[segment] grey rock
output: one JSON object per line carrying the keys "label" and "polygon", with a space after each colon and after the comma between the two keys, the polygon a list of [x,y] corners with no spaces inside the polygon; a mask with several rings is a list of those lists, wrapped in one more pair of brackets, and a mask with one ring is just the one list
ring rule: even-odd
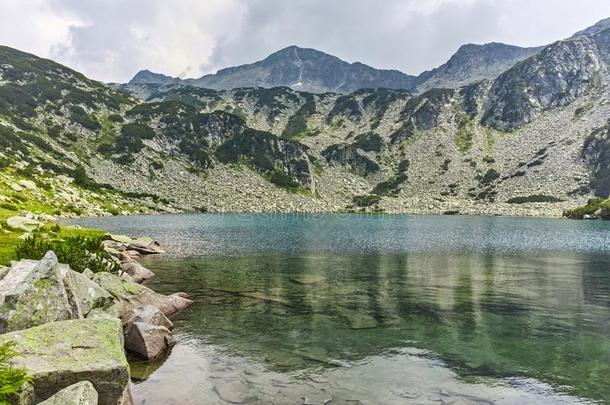
{"label": "grey rock", "polygon": [[160,247],[159,242],[147,237],[143,237],[132,241],[128,246],[127,249],[136,251],[142,254],[159,254],[164,252]]}
{"label": "grey rock", "polygon": [[15,350],[21,354],[10,361],[12,365],[28,370],[33,379],[34,403],[50,398],[60,390],[83,380],[91,381],[99,395],[99,403],[103,405],[116,405],[123,394],[129,380],[129,367],[123,349],[122,341],[123,337],[121,321],[117,319],[100,319],[90,320],[84,319],[53,322],[32,328],[1,335],[0,342],[9,341],[15,342]]}
{"label": "grey rock", "polygon": [[154,277],[155,275],[154,273],[143,266],[139,263],[135,261],[131,261],[127,262],[121,262],[121,268],[124,272],[130,276],[133,281],[137,283],[141,283]]}
{"label": "grey rock", "polygon": [[141,322],[135,322],[130,324],[125,336],[125,348],[129,351],[137,354],[147,359],[152,359],[157,357],[170,348],[175,344],[175,340],[172,335],[170,330],[162,326],[157,326]]}
{"label": "grey rock", "polygon": [[6,222],[10,228],[24,231],[31,232],[39,228],[45,224],[37,220],[28,218],[21,216],[15,216],[7,218]]}
{"label": "grey rock", "polygon": [[142,285],[122,279],[121,277],[108,273],[97,273],[93,280],[101,287],[107,291],[116,299],[120,314],[122,319],[126,319],[129,312],[135,308],[145,305],[152,305],[156,307],[168,317],[186,308],[192,304],[191,300],[177,294],[167,296],[157,293],[150,289]]}
{"label": "grey rock", "polygon": [[156,307],[152,305],[139,306],[128,311],[125,316],[124,327],[128,330],[129,325],[136,322],[140,322],[150,324],[156,326],[163,326],[170,330],[173,328],[173,323]]}
{"label": "grey rock", "polygon": [[23,260],[14,264],[0,283],[0,333],[4,333],[28,328],[50,322],[64,320],[82,318],[83,314],[77,304],[70,303],[70,296],[64,285],[62,273],[66,272],[66,266],[58,264],[56,255],[49,251],[41,261]]}
{"label": "grey rock", "polygon": [[91,382],[87,381],[83,381],[69,386],[61,390],[50,398],[44,401],[39,403],[39,405],[98,405],[98,394]]}

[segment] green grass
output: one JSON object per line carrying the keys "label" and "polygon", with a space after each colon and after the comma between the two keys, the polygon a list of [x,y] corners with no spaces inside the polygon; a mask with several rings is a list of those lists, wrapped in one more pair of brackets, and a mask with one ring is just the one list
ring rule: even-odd
{"label": "green grass", "polygon": [[454,142],[456,147],[462,154],[466,154],[471,148],[473,144],[474,129],[474,125],[472,121],[465,113],[460,113],[457,118],[458,129],[454,137]]}

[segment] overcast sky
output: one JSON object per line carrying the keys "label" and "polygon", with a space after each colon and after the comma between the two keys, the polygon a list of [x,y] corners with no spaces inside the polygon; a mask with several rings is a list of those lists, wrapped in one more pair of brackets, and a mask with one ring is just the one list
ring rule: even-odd
{"label": "overcast sky", "polygon": [[105,81],[127,81],[139,70],[144,68],[174,76],[197,77],[223,67],[261,60],[270,53],[289,45],[311,47],[337,56],[349,62],[359,61],[380,68],[394,68],[414,75],[443,63],[464,43],[504,42],[524,46],[542,45],[563,38],[610,15],[610,1],[605,0],[8,0],[2,0],[2,11],[0,15],[0,43],[55,60],[82,72],[92,78]]}

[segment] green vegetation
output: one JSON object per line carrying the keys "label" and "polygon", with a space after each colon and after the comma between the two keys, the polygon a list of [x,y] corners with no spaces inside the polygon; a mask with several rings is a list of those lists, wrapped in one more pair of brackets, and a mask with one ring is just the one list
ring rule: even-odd
{"label": "green vegetation", "polygon": [[372,190],[372,194],[379,195],[395,195],[399,193],[401,184],[406,181],[408,177],[405,173],[399,173],[398,175],[394,176],[387,180],[383,182],[378,183]]}
{"label": "green vegetation", "polygon": [[344,95],[337,98],[335,104],[329,113],[326,119],[327,124],[331,124],[336,116],[342,115],[351,119],[358,119],[362,117],[362,113],[360,109],[359,105],[356,99],[351,95]]}
{"label": "green vegetation", "polygon": [[366,132],[368,133],[361,134],[355,137],[355,141],[352,145],[360,149],[368,152],[372,151],[376,152],[380,152],[383,146],[384,142],[382,138],[379,134],[372,132]]}
{"label": "green vegetation", "polygon": [[586,138],[581,151],[581,157],[593,167],[591,179],[589,186],[594,190],[597,197],[607,198],[610,194],[610,127],[606,125],[595,130]]}
{"label": "green vegetation", "polygon": [[462,154],[466,154],[471,148],[473,143],[474,126],[473,122],[467,114],[463,113],[459,113],[456,118],[458,128],[456,133],[454,137],[454,142],[456,147]]}
{"label": "green vegetation", "polygon": [[29,383],[31,379],[28,374],[27,370],[14,367],[10,365],[9,361],[20,354],[13,349],[14,343],[10,341],[0,344],[0,405],[8,405],[13,402],[13,396],[18,393],[23,386]]}
{"label": "green vegetation", "polygon": [[536,195],[514,197],[507,200],[506,202],[510,204],[515,204],[536,203],[551,203],[562,202],[563,200],[553,196],[543,195],[536,194]]}
{"label": "green vegetation", "polygon": [[303,183],[298,179],[310,176],[306,154],[307,148],[295,142],[279,138],[269,132],[254,130],[248,128],[242,133],[229,139],[218,147],[215,152],[217,158],[224,163],[245,163],[254,169],[268,176],[269,180],[275,184],[284,187],[291,188],[300,187]]}
{"label": "green vegetation", "polygon": [[481,185],[487,185],[498,179],[501,175],[494,169],[489,169],[485,174],[480,180]]}
{"label": "green vegetation", "polygon": [[114,147],[115,152],[120,153],[138,153],[143,147],[143,140],[154,138],[154,133],[153,129],[146,125],[137,123],[130,123],[122,126],[120,135],[116,139],[116,143]]}
{"label": "green vegetation", "polygon": [[[82,272],[86,269],[88,269],[95,273],[104,271],[114,273],[118,273],[119,269],[119,265],[114,261],[109,253],[104,250],[102,238],[99,236],[95,237],[73,236],[60,239],[44,239],[39,231],[25,240],[16,247],[15,252],[17,259],[27,259],[40,260],[50,250],[54,251],[57,256],[60,263],[68,264],[73,271]],[[58,226],[56,231],[61,230]]]}
{"label": "green vegetation", "polygon": [[281,137],[288,139],[294,139],[306,136],[312,136],[317,135],[318,132],[313,130],[308,130],[307,123],[307,118],[316,113],[316,107],[313,95],[307,93],[304,94],[305,102],[288,121],[286,127],[283,131]]}
{"label": "green vegetation", "polygon": [[567,210],[563,212],[563,216],[568,218],[575,219],[584,219],[585,215],[593,217],[597,216],[602,219],[606,220],[610,220],[610,199],[594,198],[589,200],[585,206],[576,208],[571,210]]}
{"label": "green vegetation", "polygon": [[372,194],[368,194],[370,195],[353,196],[352,200],[355,205],[359,207],[369,207],[374,205],[380,202],[382,198],[378,195]]}
{"label": "green vegetation", "polygon": [[271,174],[269,179],[271,183],[278,185],[278,186],[290,189],[297,189],[302,185],[293,179],[293,177],[281,171],[275,170]]}
{"label": "green vegetation", "polygon": [[80,106],[76,105],[71,107],[71,114],[70,118],[75,122],[79,124],[85,128],[93,131],[97,131],[101,129],[101,125],[96,119],[92,117]]}

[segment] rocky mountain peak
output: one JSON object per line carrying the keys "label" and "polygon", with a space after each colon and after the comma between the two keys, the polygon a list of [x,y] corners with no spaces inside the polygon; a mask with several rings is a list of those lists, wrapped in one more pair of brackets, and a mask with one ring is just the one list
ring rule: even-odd
{"label": "rocky mountain peak", "polygon": [[593,35],[599,33],[608,29],[610,29],[610,17],[608,18],[602,19],[592,26],[578,32],[572,36],[572,38],[585,35]]}
{"label": "rocky mountain peak", "polygon": [[138,72],[129,82],[129,84],[146,84],[150,83],[155,84],[171,84],[176,83],[180,81],[180,79],[171,77],[167,75],[162,74],[153,72],[149,70],[145,69]]}

